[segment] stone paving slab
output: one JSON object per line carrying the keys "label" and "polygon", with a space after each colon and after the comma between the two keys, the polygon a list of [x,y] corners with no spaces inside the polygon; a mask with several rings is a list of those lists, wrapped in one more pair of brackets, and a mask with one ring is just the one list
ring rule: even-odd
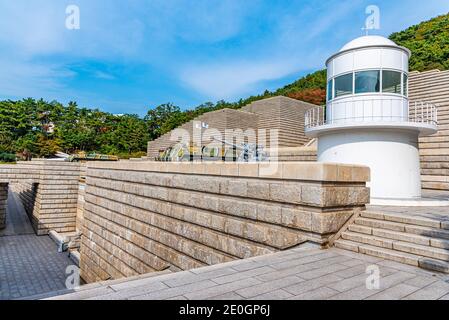
{"label": "stone paving slab", "polygon": [[10,236],[0,237],[0,300],[6,300],[23,298],[29,296],[36,295],[66,288],[65,284],[66,278],[66,268],[73,263],[66,254],[58,254],[56,246],[52,240],[47,236],[39,237],[35,235],[22,235],[18,236]]}
{"label": "stone paving slab", "polygon": [[[105,294],[90,295],[84,291],[67,295],[56,296],[49,299],[70,300],[78,300],[87,296],[91,299],[108,299],[159,300],[163,299],[188,300],[240,300],[244,299],[255,300],[321,300],[328,299],[337,300],[382,299],[394,300],[405,299],[449,299],[449,275],[425,271],[421,269],[334,248],[322,250],[313,246],[307,246],[273,254],[187,271],[163,275],[141,280],[124,281],[117,285],[108,285],[108,281],[102,284]],[[369,289],[366,284],[369,274],[366,267],[377,266],[380,273],[380,289]]]}
{"label": "stone paving slab", "polygon": [[22,299],[29,296],[33,296],[65,289],[66,273],[66,267],[73,264],[67,254],[58,254],[56,244],[47,236],[43,236],[39,237],[35,235],[28,218],[25,213],[23,207],[15,194],[10,191],[8,200],[7,221],[7,228],[0,233],[0,300]]}

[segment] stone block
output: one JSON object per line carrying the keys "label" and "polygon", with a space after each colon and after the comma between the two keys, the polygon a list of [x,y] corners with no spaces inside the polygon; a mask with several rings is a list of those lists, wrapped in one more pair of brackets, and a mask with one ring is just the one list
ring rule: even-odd
{"label": "stone block", "polygon": [[282,208],[282,225],[306,231],[313,231],[312,224],[312,213],[296,209],[290,208]]}
{"label": "stone block", "polygon": [[238,169],[238,175],[241,177],[247,177],[258,178],[259,170],[259,164],[255,163],[239,163],[238,165],[237,163]]}
{"label": "stone block", "polygon": [[302,185],[301,188],[301,203],[303,204],[310,205],[318,207],[323,207],[324,205],[324,190],[321,186],[317,185]]}
{"label": "stone block", "polygon": [[211,163],[206,163],[204,172],[206,175],[210,175],[219,176],[221,172],[221,163],[217,163],[213,162]]}
{"label": "stone block", "polygon": [[259,178],[280,179],[282,179],[282,163],[278,162],[272,162],[268,163],[260,163],[259,166],[259,175],[258,173]]}
{"label": "stone block", "polygon": [[311,219],[312,231],[319,234],[330,234],[335,233],[340,230],[341,227],[353,216],[354,212],[352,211],[335,211],[331,212],[311,212]]}
{"label": "stone block", "polygon": [[270,197],[270,184],[266,181],[261,180],[263,181],[248,181],[247,184],[247,197],[251,198],[262,199],[269,199]]}
{"label": "stone block", "polygon": [[220,174],[222,176],[232,176],[237,177],[239,174],[239,169],[238,164],[234,163],[223,163],[222,165],[221,163]]}
{"label": "stone block", "polygon": [[449,230],[449,221],[442,221],[441,224],[441,228],[444,229]]}
{"label": "stone block", "polygon": [[287,203],[301,204],[301,184],[297,183],[278,182],[270,183],[270,190],[269,199],[273,201]]}
{"label": "stone block", "polygon": [[262,204],[257,204],[256,209],[256,214],[254,215],[248,215],[247,218],[261,221],[271,223],[277,225],[281,225],[282,223],[282,218],[281,207],[268,204],[266,204],[260,203]]}
{"label": "stone block", "polygon": [[313,181],[321,180],[324,174],[324,169],[323,165],[319,164],[292,163],[282,163],[282,179],[294,180]]}
{"label": "stone block", "polygon": [[220,194],[238,196],[243,197],[247,197],[248,185],[246,180],[238,179],[228,179],[220,181]]}

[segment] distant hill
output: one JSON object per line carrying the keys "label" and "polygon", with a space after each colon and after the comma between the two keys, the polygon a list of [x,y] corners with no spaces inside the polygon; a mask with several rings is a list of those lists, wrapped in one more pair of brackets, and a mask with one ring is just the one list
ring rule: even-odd
{"label": "distant hill", "polygon": [[410,69],[413,71],[425,71],[434,69],[447,70],[449,69],[449,14],[446,14],[421,23],[413,26],[401,32],[393,33],[390,37],[391,40],[402,46],[406,47],[412,51],[412,56],[410,62]]}

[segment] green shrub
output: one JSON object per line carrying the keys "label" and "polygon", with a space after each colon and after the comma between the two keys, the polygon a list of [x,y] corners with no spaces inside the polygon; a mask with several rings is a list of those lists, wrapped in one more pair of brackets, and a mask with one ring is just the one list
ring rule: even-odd
{"label": "green shrub", "polygon": [[16,156],[15,154],[5,153],[0,153],[0,162],[6,162],[10,163],[11,162],[15,162],[16,160]]}

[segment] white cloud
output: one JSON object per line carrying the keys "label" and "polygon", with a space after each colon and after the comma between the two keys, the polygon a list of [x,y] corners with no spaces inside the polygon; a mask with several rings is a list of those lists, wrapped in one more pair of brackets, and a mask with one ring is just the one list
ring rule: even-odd
{"label": "white cloud", "polygon": [[213,64],[198,66],[192,66],[185,68],[181,74],[182,81],[190,87],[211,99],[223,99],[236,98],[240,95],[246,94],[257,87],[263,81],[278,79],[287,76],[297,69],[297,63],[290,61],[268,61],[248,61],[235,63],[231,62],[219,64]]}
{"label": "white cloud", "polygon": [[57,94],[59,96],[65,89],[64,81],[75,76],[74,72],[64,68],[64,66],[55,64],[41,64],[34,62],[15,62],[11,60],[0,62],[0,70],[2,70],[0,77],[0,95],[18,97],[40,97]]}
{"label": "white cloud", "polygon": [[95,71],[93,76],[99,79],[109,80],[113,80],[117,78],[113,75],[112,74],[101,71]]}
{"label": "white cloud", "polygon": [[[329,43],[325,43],[318,38],[324,34],[339,21],[345,19],[354,7],[354,1],[334,1],[318,4],[314,2],[298,4],[297,8],[291,12],[285,12],[277,19],[276,24],[271,26],[274,37],[264,34],[251,51],[245,53],[246,59],[239,55],[240,62],[235,62],[236,57],[233,53],[218,58],[219,61],[203,61],[191,64],[181,70],[180,75],[181,80],[188,86],[203,95],[208,99],[235,99],[249,94],[262,93],[269,81],[278,80],[293,74],[298,74],[308,70],[323,68],[325,59],[332,53]],[[360,4],[360,0],[355,0],[356,4]]]}
{"label": "white cloud", "polygon": [[40,0],[23,2],[17,1],[0,0],[1,4],[0,23],[0,45],[2,42],[7,50],[15,50],[20,56],[47,53],[56,53],[64,50],[65,42],[61,31],[64,27],[65,11],[57,12],[63,10],[60,4]]}

